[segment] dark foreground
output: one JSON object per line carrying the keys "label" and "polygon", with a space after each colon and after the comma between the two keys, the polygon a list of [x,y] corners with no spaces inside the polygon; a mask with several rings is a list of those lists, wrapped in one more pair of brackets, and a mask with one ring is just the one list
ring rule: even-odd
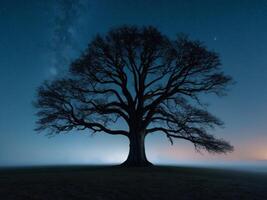
{"label": "dark foreground", "polygon": [[0,170],[0,199],[6,200],[13,199],[59,200],[76,199],[104,200],[137,199],[152,199],[150,200],[164,199],[173,200],[171,199],[188,200],[195,199],[199,200],[203,199],[216,199],[251,200],[255,199],[263,200],[267,199],[267,174],[262,173],[242,172],[226,170],[202,168],[176,167],[129,168],[109,167],[54,167],[50,168],[37,168]]}

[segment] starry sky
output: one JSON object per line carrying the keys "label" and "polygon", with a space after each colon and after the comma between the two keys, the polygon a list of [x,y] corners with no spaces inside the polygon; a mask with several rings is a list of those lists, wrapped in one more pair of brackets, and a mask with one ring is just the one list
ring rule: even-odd
{"label": "starry sky", "polygon": [[204,99],[210,104],[209,111],[217,116],[225,122],[224,128],[213,130],[214,134],[227,140],[235,147],[235,152],[226,155],[200,154],[195,151],[193,145],[185,141],[176,140],[172,147],[166,137],[158,134],[146,136],[146,150],[148,159],[154,163],[163,164],[174,164],[189,163],[261,160],[267,160],[267,2],[263,0],[237,0],[233,1],[227,0],[159,0],[155,1],[149,0],[90,0],[86,1],[56,0],[39,1],[29,0],[21,1],[17,0],[0,0],[0,106],[0,166],[72,164],[104,164],[121,162],[126,159],[128,152],[128,140],[121,136],[112,136],[104,134],[92,135],[88,132],[75,132],[50,138],[43,133],[39,134],[34,132],[36,116],[32,103],[36,96],[36,88],[45,80],[54,78],[63,74],[72,60],[78,57],[96,33],[104,33],[112,27],[126,24],[137,25],[153,25],[168,36],[173,37],[178,33],[186,33],[193,39],[197,39],[204,42],[208,48],[214,50],[220,54],[224,71],[233,77],[236,83],[230,87],[228,96],[221,98],[209,96]]}

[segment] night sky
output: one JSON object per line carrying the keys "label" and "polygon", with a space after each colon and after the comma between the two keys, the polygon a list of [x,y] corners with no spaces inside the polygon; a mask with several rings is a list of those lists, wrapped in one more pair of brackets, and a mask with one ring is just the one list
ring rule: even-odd
{"label": "night sky", "polygon": [[44,133],[40,134],[34,132],[36,117],[34,108],[32,104],[36,97],[36,89],[44,80],[51,79],[61,75],[68,68],[68,64],[80,54],[94,36],[98,33],[104,33],[112,27],[126,24],[137,25],[153,25],[168,36],[173,37],[178,33],[184,33],[189,34],[191,38],[203,41],[209,49],[214,50],[220,54],[224,71],[233,77],[236,83],[230,87],[228,96],[221,98],[208,96],[204,100],[210,104],[209,111],[217,116],[225,122],[224,129],[215,129],[214,134],[227,140],[235,147],[235,152],[225,155],[198,154],[192,144],[182,140],[176,140],[172,147],[166,137],[158,134],[149,135],[146,139],[146,150],[148,159],[154,163],[169,164],[194,163],[208,161],[218,162],[231,161],[267,160],[267,1],[237,0],[233,1],[223,0],[198,1],[194,0],[175,1],[159,0],[155,1],[149,0],[112,0],[91,0],[73,4],[69,1],[57,1],[53,0],[39,1],[0,0],[0,89],[1,93],[0,102],[0,166],[17,165],[74,164],[97,164],[121,162],[125,159],[128,153],[128,139],[121,136],[112,136],[104,134],[92,135],[88,132],[74,132],[49,138]]}

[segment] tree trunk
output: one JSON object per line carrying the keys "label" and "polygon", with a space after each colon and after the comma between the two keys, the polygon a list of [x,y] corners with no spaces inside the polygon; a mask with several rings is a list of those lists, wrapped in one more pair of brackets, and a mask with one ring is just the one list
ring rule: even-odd
{"label": "tree trunk", "polygon": [[124,163],[122,163],[122,166],[132,167],[136,167],[141,166],[139,167],[146,166],[152,166],[152,163],[149,162],[146,157],[145,150],[145,144],[144,142],[145,138],[145,134],[141,132],[142,133],[136,133],[130,134],[129,139],[129,153],[128,157]]}

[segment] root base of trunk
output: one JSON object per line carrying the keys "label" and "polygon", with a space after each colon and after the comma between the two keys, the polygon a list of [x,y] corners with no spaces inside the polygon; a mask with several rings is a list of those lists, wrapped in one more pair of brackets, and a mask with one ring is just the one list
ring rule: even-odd
{"label": "root base of trunk", "polygon": [[136,162],[126,160],[126,161],[119,165],[122,167],[150,167],[154,165],[152,163],[148,161]]}

